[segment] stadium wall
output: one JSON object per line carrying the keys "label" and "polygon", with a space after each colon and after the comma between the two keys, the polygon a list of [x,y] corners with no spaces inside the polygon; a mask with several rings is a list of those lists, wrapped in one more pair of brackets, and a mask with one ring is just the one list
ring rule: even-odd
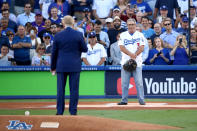
{"label": "stadium wall", "polygon": [[[49,73],[50,68],[45,66],[37,67],[30,66],[26,67],[20,66],[16,66],[14,67],[0,67],[0,99],[32,99],[41,98],[45,99],[56,98],[56,77],[52,76],[50,72]],[[157,98],[190,99],[190,98],[197,99],[197,66],[168,66],[143,66],[143,77],[145,93],[145,98]],[[122,91],[121,92],[120,66],[83,66],[80,78],[80,98],[120,98]],[[130,87],[129,92],[130,98],[136,98],[136,94],[137,94],[134,80],[135,79],[131,78],[130,83]],[[68,98],[69,92],[69,87],[67,83],[66,92]]]}

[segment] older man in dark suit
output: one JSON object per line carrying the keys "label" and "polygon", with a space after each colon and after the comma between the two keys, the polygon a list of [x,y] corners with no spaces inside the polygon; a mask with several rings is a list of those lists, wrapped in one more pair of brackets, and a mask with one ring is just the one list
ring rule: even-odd
{"label": "older man in dark suit", "polygon": [[83,52],[87,52],[87,46],[84,41],[84,39],[81,33],[71,28],[74,26],[74,19],[70,16],[65,16],[62,21],[65,28],[66,29],[56,34],[54,40],[52,52],[52,59],[51,68],[52,74],[58,73],[57,74],[57,114],[55,115],[63,115],[65,107],[65,88],[67,77],[68,75],[69,77],[70,96],[69,111],[72,116],[73,115],[77,115],[77,108],[79,93],[79,82],[81,67],[81,53]]}

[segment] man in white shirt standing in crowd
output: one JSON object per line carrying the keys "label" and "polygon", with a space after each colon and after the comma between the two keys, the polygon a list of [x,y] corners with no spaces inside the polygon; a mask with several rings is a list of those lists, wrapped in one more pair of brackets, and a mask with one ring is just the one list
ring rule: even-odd
{"label": "man in white shirt standing in crowd", "polygon": [[[144,98],[144,91],[142,73],[142,64],[143,60],[142,57],[142,53],[144,49],[145,42],[145,38],[143,34],[137,31],[136,30],[136,23],[135,19],[128,19],[127,21],[128,31],[124,32],[120,34],[120,38],[118,42],[118,44],[122,53],[122,58],[121,63],[122,67],[121,72],[122,85],[121,83],[122,89],[122,99],[120,103],[117,104],[120,105],[127,105],[128,101],[128,93],[130,81],[131,74],[133,73],[133,75],[135,82],[137,90],[137,94],[138,100],[140,105],[145,105]],[[123,65],[127,62],[126,61],[130,59],[132,59],[136,61],[137,65],[137,67],[132,73],[127,71],[123,69]]]}
{"label": "man in white shirt standing in crowd", "polygon": [[81,57],[85,65],[95,65],[99,66],[104,65],[104,63],[107,57],[107,54],[105,49],[104,46],[98,43],[97,44],[97,40],[95,32],[91,32],[90,34],[89,32],[89,40],[88,38],[89,44],[87,45],[88,49],[87,53],[82,53],[82,56]]}

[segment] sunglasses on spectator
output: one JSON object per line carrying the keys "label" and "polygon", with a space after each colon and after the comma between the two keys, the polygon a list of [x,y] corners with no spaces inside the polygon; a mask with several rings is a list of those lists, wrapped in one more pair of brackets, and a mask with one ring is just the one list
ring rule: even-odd
{"label": "sunglasses on spectator", "polygon": [[46,39],[50,39],[50,37],[43,37]]}
{"label": "sunglasses on spectator", "polygon": [[24,8],[31,8],[31,6],[27,6]]}
{"label": "sunglasses on spectator", "polygon": [[91,38],[95,38],[95,36],[90,36],[92,37],[88,37]]}
{"label": "sunglasses on spectator", "polygon": [[58,26],[55,25],[51,26],[51,28],[58,28],[56,27]]}
{"label": "sunglasses on spectator", "polygon": [[10,36],[14,36],[14,34],[8,34],[7,36],[9,37]]}
{"label": "sunglasses on spectator", "polygon": [[45,48],[39,48],[39,50],[45,50]]}
{"label": "sunglasses on spectator", "polygon": [[170,23],[168,23],[163,25],[168,26],[172,24]]}

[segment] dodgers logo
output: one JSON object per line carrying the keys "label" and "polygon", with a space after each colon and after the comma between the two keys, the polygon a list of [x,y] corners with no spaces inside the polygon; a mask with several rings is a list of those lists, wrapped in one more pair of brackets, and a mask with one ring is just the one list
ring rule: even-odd
{"label": "dodgers logo", "polygon": [[30,129],[34,126],[32,125],[28,125],[24,122],[20,122],[19,120],[10,120],[10,122],[9,120],[10,124],[11,125],[7,126],[8,130],[32,130]]}

